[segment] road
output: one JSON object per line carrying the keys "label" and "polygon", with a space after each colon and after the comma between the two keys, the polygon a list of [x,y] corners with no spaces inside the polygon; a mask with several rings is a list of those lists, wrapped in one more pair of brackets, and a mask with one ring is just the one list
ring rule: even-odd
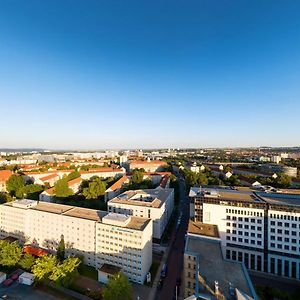
{"label": "road", "polygon": [[[176,299],[175,295],[176,285],[176,279],[182,277],[183,263],[184,242],[185,236],[187,230],[189,215],[189,200],[185,192],[185,183],[182,177],[178,177],[179,183],[180,194],[179,213],[182,212],[181,223],[177,230],[175,224],[170,241],[171,248],[169,254],[167,261],[168,271],[167,276],[164,280],[163,285],[161,290],[158,290],[155,299],[162,300]],[[178,289],[178,295],[179,293],[179,287]]]}

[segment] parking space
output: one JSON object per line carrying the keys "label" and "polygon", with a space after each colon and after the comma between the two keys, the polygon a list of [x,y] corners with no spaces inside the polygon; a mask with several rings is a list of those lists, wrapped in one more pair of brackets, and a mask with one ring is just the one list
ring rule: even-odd
{"label": "parking space", "polygon": [[0,299],[27,300],[41,300],[39,299],[48,300],[53,300],[62,299],[44,292],[38,289],[35,289],[34,287],[21,284],[16,281],[16,282],[5,288],[2,284],[0,287]]}

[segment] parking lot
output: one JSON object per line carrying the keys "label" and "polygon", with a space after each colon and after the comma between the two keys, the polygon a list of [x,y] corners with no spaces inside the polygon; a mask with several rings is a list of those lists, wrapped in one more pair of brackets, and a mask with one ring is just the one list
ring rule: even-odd
{"label": "parking lot", "polygon": [[27,300],[25,299],[36,300],[41,300],[39,299],[47,300],[51,300],[64,299],[47,293],[39,289],[34,288],[34,287],[21,284],[16,281],[11,285],[7,287],[0,285],[0,299]]}

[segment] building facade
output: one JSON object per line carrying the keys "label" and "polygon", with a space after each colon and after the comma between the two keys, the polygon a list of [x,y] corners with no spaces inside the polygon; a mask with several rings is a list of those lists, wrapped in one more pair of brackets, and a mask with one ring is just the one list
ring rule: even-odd
{"label": "building facade", "polygon": [[233,190],[230,189],[192,188],[190,192],[191,202],[190,206],[191,218],[194,220],[210,224],[214,224],[218,226],[221,240],[222,249],[226,258],[235,261],[243,262],[248,269],[264,272],[295,279],[300,279],[300,194],[291,194],[286,191],[279,193],[254,192],[249,189]]}
{"label": "building facade", "polygon": [[122,214],[126,214],[140,217],[152,219],[153,223],[153,238],[160,240],[162,236],[172,213],[174,206],[174,190],[171,188],[158,188],[156,189],[134,190],[125,192],[118,196],[107,202],[109,212],[113,212]]}
{"label": "building facade", "polygon": [[130,280],[139,283],[143,283],[152,263],[152,221],[148,219],[105,212],[96,210],[51,203],[40,202],[24,199],[0,205],[0,237],[3,238],[10,236],[17,238],[21,243],[28,243],[55,252],[62,237],[64,238],[66,249],[66,255],[78,255],[83,257],[84,263],[98,269],[104,263],[120,267]]}

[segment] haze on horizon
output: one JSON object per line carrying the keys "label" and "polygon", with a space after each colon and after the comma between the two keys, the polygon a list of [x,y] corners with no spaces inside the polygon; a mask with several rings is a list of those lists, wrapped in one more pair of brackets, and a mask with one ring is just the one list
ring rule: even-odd
{"label": "haze on horizon", "polygon": [[263,146],[300,146],[300,83],[300,2],[288,0],[282,1],[218,1],[214,0],[168,1],[44,1],[0,1],[0,101],[1,107],[0,130],[0,148],[96,149],[119,148],[234,147]]}

